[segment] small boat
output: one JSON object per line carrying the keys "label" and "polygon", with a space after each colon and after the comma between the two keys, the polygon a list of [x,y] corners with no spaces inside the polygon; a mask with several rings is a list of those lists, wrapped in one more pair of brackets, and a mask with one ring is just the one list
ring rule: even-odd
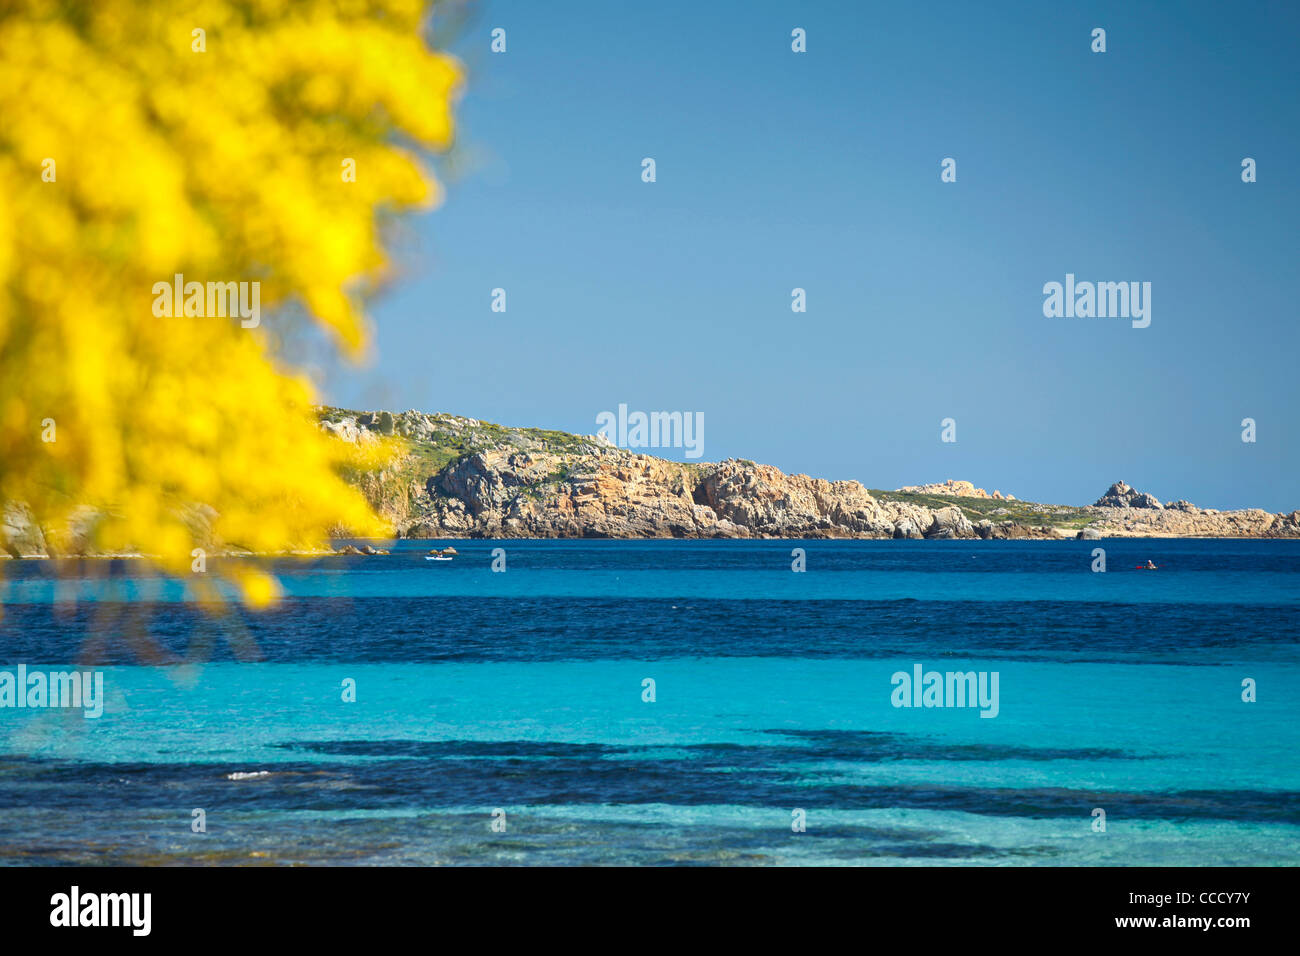
{"label": "small boat", "polygon": [[1137,570],[1158,570],[1160,566],[1150,565],[1139,565],[1134,567]]}
{"label": "small boat", "polygon": [[[450,549],[445,550],[437,549],[431,549],[425,557],[425,561],[449,561],[453,560],[454,550]],[[447,553],[449,551],[452,553]]]}

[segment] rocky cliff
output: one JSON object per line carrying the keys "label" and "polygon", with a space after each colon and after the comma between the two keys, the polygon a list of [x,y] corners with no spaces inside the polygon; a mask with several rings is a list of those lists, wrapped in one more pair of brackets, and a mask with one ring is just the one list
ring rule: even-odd
{"label": "rocky cliff", "polygon": [[352,477],[403,537],[826,537],[923,538],[994,536],[997,532],[991,521],[977,529],[956,506],[935,509],[905,501],[881,501],[858,482],[816,479],[741,460],[699,465],[674,462],[616,447],[603,438],[527,429],[509,429],[455,416],[406,412],[381,418],[385,413],[354,413],[328,409],[321,426],[344,441],[373,441],[381,428],[408,441],[409,452],[383,472]]}
{"label": "rocky cliff", "polygon": [[[399,438],[400,453],[382,470],[346,474],[401,538],[550,537],[901,538],[1300,537],[1300,511],[1278,515],[1259,509],[1224,511],[1199,508],[1186,501],[1162,502],[1119,481],[1090,506],[1050,505],[1018,500],[956,480],[889,491],[870,489],[856,481],[832,481],[785,473],[773,467],[738,458],[712,464],[675,462],[617,447],[604,438],[537,429],[510,428],[447,414],[365,412],[323,407],[319,426],[340,441],[365,444],[387,437]],[[43,535],[20,504],[7,503],[0,510],[0,549],[14,557],[46,554]],[[196,528],[211,517],[196,507]],[[335,537],[349,537],[348,528],[335,528]]]}
{"label": "rocky cliff", "polygon": [[1021,501],[956,481],[887,491],[870,490],[857,481],[832,481],[784,473],[773,467],[735,458],[715,464],[679,463],[616,447],[603,437],[506,427],[446,414],[367,412],[323,408],[321,426],[343,441],[366,442],[381,434],[402,437],[409,451],[382,472],[352,476],[378,510],[393,522],[399,536],[416,538],[487,537],[1032,538],[1116,536],[1300,537],[1300,511],[1278,516],[1258,509],[1224,512],[1199,509],[1185,501],[1164,505],[1118,481],[1094,506],[1053,506]]}

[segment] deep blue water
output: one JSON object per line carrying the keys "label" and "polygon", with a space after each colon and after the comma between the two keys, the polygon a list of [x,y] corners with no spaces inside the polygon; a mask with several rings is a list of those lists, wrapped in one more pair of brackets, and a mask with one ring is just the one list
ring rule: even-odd
{"label": "deep blue water", "polygon": [[[424,562],[425,543],[400,543],[391,556],[272,560],[285,595],[268,611],[195,605],[182,582],[144,576],[138,561],[88,561],[66,566],[60,579],[46,561],[1,563],[0,671],[80,665],[104,671],[107,703],[97,721],[73,711],[0,709],[0,862],[102,862],[1122,864],[1251,865],[1300,863],[1300,630],[1300,544],[1295,542],[1118,540],[1095,542],[950,542],[458,541],[455,562]],[[891,676],[922,670],[998,672],[997,717],[982,718],[974,707],[893,707]],[[790,571],[794,547],[806,550],[807,573]],[[1107,573],[1091,572],[1095,547],[1106,549]],[[191,832],[193,809],[205,810],[207,833]],[[490,571],[496,547],[506,549],[506,573]],[[1244,679],[1255,681],[1257,701],[1242,701]],[[1105,810],[1106,832],[1093,830],[1093,809]],[[504,811],[505,833],[491,830],[493,810]],[[342,700],[344,681],[355,681],[356,702]],[[792,832],[795,810],[804,811],[806,832]],[[642,700],[644,680],[654,680],[655,701]],[[1149,557],[1161,570],[1135,571]]]}

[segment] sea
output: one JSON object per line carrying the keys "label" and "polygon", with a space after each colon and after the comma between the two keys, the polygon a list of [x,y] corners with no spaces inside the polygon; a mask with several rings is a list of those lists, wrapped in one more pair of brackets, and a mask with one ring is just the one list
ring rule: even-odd
{"label": "sea", "polygon": [[[1297,865],[1300,854],[1300,541],[1103,539],[1099,541],[596,540],[395,542],[384,555],[208,560],[210,580],[246,559],[273,570],[282,593],[268,609],[251,610],[235,599],[198,603],[189,580],[155,576],[141,560],[0,561],[0,672],[80,670],[103,675],[102,709],[0,706],[0,865],[857,865],[888,866]],[[429,546],[456,547],[453,561],[425,561]]]}

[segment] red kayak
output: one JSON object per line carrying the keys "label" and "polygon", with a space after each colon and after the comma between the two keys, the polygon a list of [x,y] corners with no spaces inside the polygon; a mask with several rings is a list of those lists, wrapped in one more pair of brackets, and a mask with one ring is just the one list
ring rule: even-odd
{"label": "red kayak", "polygon": [[1145,565],[1140,565],[1135,567],[1136,570],[1158,570],[1160,566],[1153,567],[1149,567]]}

